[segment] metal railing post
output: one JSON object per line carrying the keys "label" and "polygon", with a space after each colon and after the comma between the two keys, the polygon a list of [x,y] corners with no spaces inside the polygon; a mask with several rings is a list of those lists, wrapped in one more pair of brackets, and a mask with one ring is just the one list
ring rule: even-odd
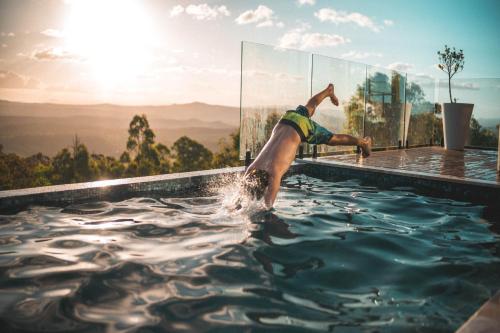
{"label": "metal railing post", "polygon": [[497,159],[497,173],[499,173],[500,175],[500,124],[497,125],[498,135],[498,142]]}
{"label": "metal railing post", "polygon": [[248,150],[247,149],[245,156],[245,172],[246,170],[250,165],[251,163],[251,152]]}

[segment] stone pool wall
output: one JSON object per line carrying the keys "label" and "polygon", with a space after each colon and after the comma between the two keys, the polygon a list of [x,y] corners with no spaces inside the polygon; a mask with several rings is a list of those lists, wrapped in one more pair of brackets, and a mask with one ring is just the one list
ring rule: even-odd
{"label": "stone pool wall", "polygon": [[31,204],[58,205],[64,205],[76,202],[81,202],[101,200],[116,200],[127,197],[156,194],[161,195],[180,195],[186,193],[191,193],[199,191],[211,184],[218,184],[229,181],[244,171],[244,167],[230,168],[162,175],[110,180],[32,188],[6,191],[0,191],[0,210],[19,209]]}

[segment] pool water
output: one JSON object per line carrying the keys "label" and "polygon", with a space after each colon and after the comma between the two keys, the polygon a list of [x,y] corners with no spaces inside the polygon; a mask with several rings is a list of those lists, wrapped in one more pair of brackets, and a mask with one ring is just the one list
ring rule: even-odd
{"label": "pool water", "polygon": [[500,286],[500,238],[493,222],[500,223],[498,216],[485,213],[488,207],[445,199],[422,196],[407,188],[385,190],[363,185],[357,180],[332,182],[296,174],[286,179],[273,211],[265,212],[256,208],[257,203],[251,202],[240,211],[227,209],[228,198],[237,194],[232,186],[192,198],[134,198],[118,202],[98,202],[60,207],[32,206],[17,214],[0,215],[0,326],[3,332],[307,332],[329,331],[340,332],[453,332]]}

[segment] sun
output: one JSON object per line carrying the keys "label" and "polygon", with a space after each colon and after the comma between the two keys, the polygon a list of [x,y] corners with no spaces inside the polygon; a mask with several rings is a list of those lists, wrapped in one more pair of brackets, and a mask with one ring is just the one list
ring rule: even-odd
{"label": "sun", "polygon": [[92,74],[101,86],[106,87],[129,84],[146,70],[152,59],[155,40],[155,32],[152,25],[152,21],[143,4],[140,0],[73,0],[69,2],[71,7],[65,21],[66,47],[84,60],[90,67]]}

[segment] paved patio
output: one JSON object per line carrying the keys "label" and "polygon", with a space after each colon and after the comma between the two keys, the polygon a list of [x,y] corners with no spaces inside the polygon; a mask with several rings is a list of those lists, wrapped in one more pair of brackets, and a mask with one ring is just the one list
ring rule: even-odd
{"label": "paved patio", "polygon": [[461,151],[446,150],[441,147],[434,146],[428,147],[380,151],[373,152],[369,158],[363,158],[358,155],[353,154],[332,156],[320,158],[321,161],[334,163],[338,162],[360,166],[376,167],[398,171],[413,172],[421,174],[438,175],[448,178],[449,177],[457,179],[473,181],[477,180],[491,182],[495,182],[500,186],[500,175],[496,172],[497,158],[497,152],[488,150],[468,149]]}

